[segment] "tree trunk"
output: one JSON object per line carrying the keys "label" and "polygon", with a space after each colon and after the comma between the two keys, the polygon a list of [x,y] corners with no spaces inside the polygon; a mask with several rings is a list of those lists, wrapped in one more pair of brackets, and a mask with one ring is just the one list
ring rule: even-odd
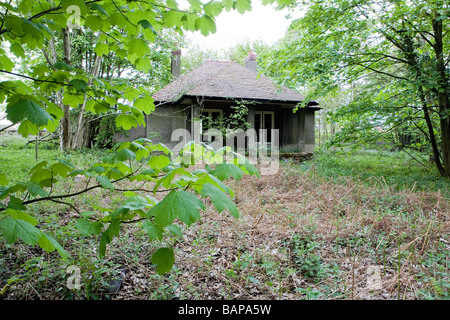
{"label": "tree trunk", "polygon": [[445,174],[445,170],[441,162],[441,156],[438,149],[438,145],[436,141],[433,125],[430,117],[428,108],[422,89],[420,89],[421,93],[419,94],[421,95],[422,109],[424,113],[424,117],[426,122],[429,134],[429,140],[431,144],[433,154],[433,158],[436,166],[440,174],[444,176]]}
{"label": "tree trunk", "polygon": [[[428,106],[422,84],[418,86],[419,95],[422,105],[422,109],[429,134],[429,139],[432,148],[434,161],[438,171],[443,176],[449,177],[449,171],[450,167],[448,154],[450,149],[450,135],[448,127],[446,132],[442,122],[443,115],[442,110],[444,105],[449,102],[442,101],[439,93],[439,106],[440,110],[439,116],[441,121],[441,129],[442,163],[441,160],[441,154],[438,149],[437,143],[434,132],[434,128],[430,116]],[[436,17],[432,20],[434,35],[436,41],[433,46],[438,64],[437,68],[438,70],[442,67],[444,71],[441,75],[443,78],[438,85],[438,91],[440,92],[443,88],[446,98],[446,88],[447,86],[445,74],[445,65],[443,61],[442,48],[442,21],[437,21]],[[414,50],[413,42],[409,36],[405,36],[406,46],[406,54],[411,65],[415,70],[417,79],[420,79],[422,75],[422,71],[416,57],[416,53]],[[447,135],[447,143],[445,143],[446,137]],[[442,65],[439,61],[442,60]]]}
{"label": "tree trunk", "polygon": [[[75,133],[73,140],[72,147],[74,149],[79,148],[85,146],[89,147],[89,145],[86,145],[86,141],[89,141],[89,139],[86,139],[85,124],[85,107],[87,100],[87,95],[85,94],[83,103],[80,108],[80,111],[78,116],[77,125]],[[92,68],[89,72],[90,72],[91,77],[87,85],[91,85],[93,81],[93,77],[96,77],[98,74],[102,59],[101,57],[96,55],[95,57],[95,61]]]}
{"label": "tree trunk", "polygon": [[[62,104],[63,114],[60,125],[60,147],[61,151],[64,151],[70,149],[70,106]],[[70,34],[68,28],[63,28],[63,44],[64,62],[70,66],[71,60],[71,51]]]}
{"label": "tree trunk", "polygon": [[440,78],[437,90],[439,108],[439,112],[441,135],[441,143],[443,160],[444,174],[445,177],[450,177],[450,122],[448,90],[448,78],[446,73],[445,64],[443,53],[443,24],[440,15],[436,14],[433,23],[433,28],[435,40],[434,50],[437,62],[437,70]]}
{"label": "tree trunk", "polygon": [[[44,54],[48,62],[51,66],[53,70],[57,70],[54,68],[54,64],[57,63],[57,56],[55,46],[55,42],[54,38],[50,38],[48,45],[48,49],[46,53],[44,50]],[[62,108],[62,97],[63,89],[61,89],[56,92],[56,104],[60,107]],[[53,134],[54,137],[57,137],[57,135]]]}

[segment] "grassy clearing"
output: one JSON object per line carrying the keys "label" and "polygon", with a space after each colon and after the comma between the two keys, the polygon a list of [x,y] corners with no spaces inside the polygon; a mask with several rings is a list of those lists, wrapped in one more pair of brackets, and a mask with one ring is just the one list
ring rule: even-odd
{"label": "grassy clearing", "polygon": [[436,191],[440,190],[443,194],[447,194],[450,190],[450,184],[449,180],[441,177],[432,163],[421,155],[402,152],[374,151],[362,151],[349,153],[339,152],[322,152],[315,153],[314,161],[305,162],[300,165],[300,169],[306,170],[311,169],[321,176],[336,180],[341,182],[345,182],[345,178],[350,177],[363,181],[365,185],[379,186],[383,188],[388,185],[395,190],[430,191]]}
{"label": "grassy clearing", "polygon": [[[304,163],[282,162],[278,175],[245,178],[239,182],[230,181],[236,192],[236,201],[242,216],[237,220],[226,214],[218,214],[209,202],[201,222],[184,231],[183,239],[172,238],[165,240],[175,248],[176,264],[170,275],[158,276],[149,259],[155,248],[144,232],[132,225],[127,226],[108,248],[107,258],[99,261],[97,253],[99,239],[82,237],[73,227],[78,215],[71,208],[48,203],[33,207],[35,216],[49,228],[49,233],[62,243],[72,256],[69,261],[61,262],[58,255],[17,243],[10,246],[0,239],[0,290],[9,280],[11,284],[5,299],[449,299],[450,223],[450,202],[447,193],[449,181],[428,177],[429,173],[402,155],[362,153],[351,156],[320,152],[313,160]],[[81,210],[90,210],[99,204],[113,206],[122,200],[108,190],[97,190],[73,200],[72,204]],[[81,289],[68,290],[66,269],[69,264],[79,266],[81,271]],[[18,148],[0,155],[0,160],[13,170],[18,168],[17,162],[4,162],[14,154],[19,158],[24,150]],[[79,152],[71,159],[81,165],[101,154]],[[119,293],[109,294],[111,281],[125,274]],[[77,188],[76,183],[62,180],[59,188]],[[48,158],[61,156],[54,150],[49,150]]]}

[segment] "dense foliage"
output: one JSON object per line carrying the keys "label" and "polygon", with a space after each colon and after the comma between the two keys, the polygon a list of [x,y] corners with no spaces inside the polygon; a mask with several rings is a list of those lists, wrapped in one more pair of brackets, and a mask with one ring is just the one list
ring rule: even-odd
{"label": "dense foliage", "polygon": [[440,175],[450,177],[449,60],[450,35],[447,31],[449,27],[450,9],[448,1],[436,0],[410,1],[406,0],[381,1],[363,0],[298,1],[293,7],[294,11],[301,9],[305,11],[304,17],[293,22],[285,39],[269,54],[262,59],[271,75],[290,87],[308,86],[308,99],[319,99],[347,92],[346,101],[331,117],[341,129],[332,141],[332,145],[347,145],[354,146],[361,142],[378,140],[382,134],[400,134],[409,138],[398,141],[430,154]]}

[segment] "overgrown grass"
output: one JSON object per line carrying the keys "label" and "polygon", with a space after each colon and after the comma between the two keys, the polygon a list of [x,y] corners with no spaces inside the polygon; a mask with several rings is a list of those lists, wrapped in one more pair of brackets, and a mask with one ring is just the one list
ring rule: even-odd
{"label": "overgrown grass", "polygon": [[347,177],[352,177],[366,182],[371,185],[378,185],[382,187],[388,185],[396,190],[439,191],[447,195],[450,190],[450,180],[440,176],[433,164],[419,154],[411,155],[405,152],[371,151],[340,152],[324,151],[319,151],[314,155],[314,159],[300,164],[300,168],[304,171],[310,169],[322,176],[339,181],[343,181]]}
{"label": "overgrown grass", "polygon": [[61,154],[58,146],[47,142],[40,142],[36,159],[35,142],[28,143],[29,139],[22,138],[21,136],[10,134],[2,134],[0,142],[0,171],[5,173],[12,182],[22,181],[27,178],[27,174],[31,168],[41,161],[53,162],[60,158],[67,161],[78,167],[85,168],[100,160],[104,156],[107,151],[103,150],[92,150],[88,149],[76,150],[72,150]]}
{"label": "overgrown grass", "polygon": [[[232,180],[231,185],[236,192],[235,200],[242,215],[237,221],[227,213],[219,214],[209,202],[200,222],[185,230],[183,239],[169,238],[166,245],[175,247],[176,258],[175,267],[168,275],[159,276],[149,259],[157,246],[141,229],[128,224],[108,248],[106,259],[98,259],[99,237],[83,237],[74,227],[79,215],[70,207],[53,203],[34,205],[32,211],[43,227],[69,251],[71,258],[62,262],[57,253],[47,253],[19,242],[10,245],[0,238],[0,289],[12,281],[6,299],[450,299],[450,249],[450,218],[449,181],[438,177],[431,168],[424,168],[404,154],[386,153],[370,153],[343,154],[319,152],[312,160],[300,163],[283,161],[278,174],[259,178],[247,177],[238,182]],[[36,162],[33,156],[25,157],[34,147],[19,146],[0,148],[1,169],[16,172],[14,179],[21,180],[24,176],[23,166],[32,167]],[[100,189],[69,201],[81,211],[106,206],[115,207],[122,199],[108,190]],[[79,151],[63,155],[57,150],[40,150],[40,161],[61,157],[81,167],[101,157],[104,151]],[[70,265],[78,266],[81,271],[81,288],[70,290],[67,286],[66,268]],[[120,276],[123,269],[126,273],[121,289],[117,294],[108,294],[111,280]],[[74,188],[73,181],[60,181],[59,189]]]}

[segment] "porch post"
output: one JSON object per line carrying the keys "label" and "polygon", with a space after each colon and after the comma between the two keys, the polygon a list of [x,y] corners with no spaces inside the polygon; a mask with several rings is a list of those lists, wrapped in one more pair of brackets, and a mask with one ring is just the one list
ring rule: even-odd
{"label": "porch post", "polygon": [[197,105],[192,105],[191,110],[191,139],[196,143],[201,143],[201,135],[202,131],[201,122],[199,118],[200,116],[199,107],[198,109]]}
{"label": "porch post", "polygon": [[[254,105],[250,105],[248,106],[247,107],[248,111],[247,116],[247,122],[251,124],[251,129],[254,129],[255,127],[255,110]],[[256,135],[254,138],[255,141],[252,142],[252,146],[249,146],[246,140],[246,148],[252,147],[256,147],[255,143],[259,142],[258,139],[257,134],[259,133],[256,133]],[[251,150],[251,152],[256,152],[256,148],[255,150]]]}
{"label": "porch post", "polygon": [[304,152],[310,154],[314,153],[315,143],[315,114],[314,110],[306,109],[304,112],[304,129],[305,127],[304,138],[305,143],[304,146]]}
{"label": "porch post", "polygon": [[299,152],[304,153],[305,151],[305,114],[304,109],[299,108],[297,111],[298,116],[297,117],[297,128],[298,140],[297,145],[298,143]]}
{"label": "porch post", "polygon": [[247,105],[248,111],[247,118],[247,122],[251,124],[252,126],[252,128],[254,128],[255,122],[255,110],[253,105],[249,105],[248,107]]}

